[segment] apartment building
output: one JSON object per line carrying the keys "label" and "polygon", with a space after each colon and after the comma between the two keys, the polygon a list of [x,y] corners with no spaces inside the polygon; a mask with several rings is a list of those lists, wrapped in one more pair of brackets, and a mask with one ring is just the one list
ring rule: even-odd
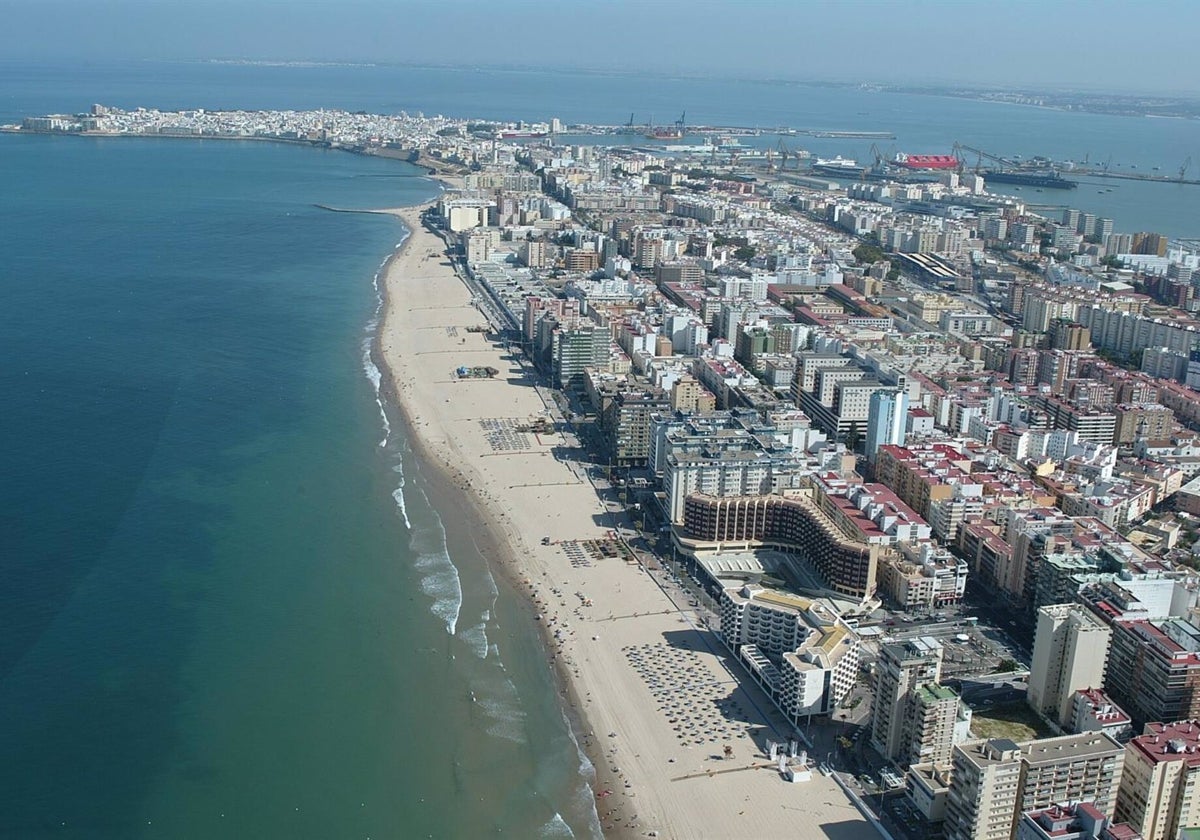
{"label": "apartment building", "polygon": [[1126,824],[1113,822],[1089,802],[1061,804],[1023,813],[1017,827],[1016,840],[1140,840],[1140,835]]}
{"label": "apartment building", "polygon": [[1017,743],[1005,738],[966,743],[954,747],[945,832],[946,840],[1011,840],[1022,813],[1068,802],[1091,802],[1106,818],[1113,814],[1124,761],[1124,749],[1105,733],[1086,733]]}
{"label": "apartment building", "polygon": [[[943,653],[943,644],[931,637],[922,637],[882,646],[876,665],[874,702],[872,710],[870,736],[873,745],[886,758],[903,763],[912,763],[919,760],[908,755],[912,732],[905,730],[911,693],[922,684],[939,683]],[[946,761],[950,749],[948,743],[944,751],[946,755],[934,760]]]}
{"label": "apartment building", "polygon": [[1185,720],[1172,723],[1150,723],[1143,734],[1134,738],[1126,745],[1125,764],[1117,800],[1116,817],[1128,823],[1147,840],[1174,840],[1182,829],[1200,826],[1200,720]]}
{"label": "apartment building", "polygon": [[1026,700],[1034,710],[1063,727],[1070,725],[1073,712],[1073,696],[1077,691],[1102,684],[1112,630],[1082,604],[1059,604],[1041,607],[1038,611],[1034,646]]}
{"label": "apartment building", "polygon": [[752,675],[784,713],[797,725],[809,715],[830,713],[853,687],[857,675],[860,647],[858,637],[833,610],[815,600],[755,585],[747,585],[739,589],[725,589],[720,596],[720,635],[725,645],[742,660]]}
{"label": "apartment building", "polygon": [[773,547],[801,555],[812,567],[831,590],[848,597],[865,600],[873,595],[877,586],[877,570],[880,556],[888,549],[883,545],[865,543],[845,533],[813,499],[811,491],[796,491],[786,497],[775,495],[717,498],[709,494],[690,494],[685,499],[682,533],[684,539],[699,542],[732,544],[747,547]]}
{"label": "apartment building", "polygon": [[1137,725],[1155,721],[1174,721],[1200,718],[1200,628],[1181,618],[1169,618],[1164,620],[1115,621],[1112,625],[1112,639],[1104,685],[1111,697],[1124,708]]}
{"label": "apartment building", "polygon": [[621,390],[606,406],[601,418],[601,427],[604,433],[607,452],[612,463],[618,466],[644,466],[648,460],[653,432],[652,417],[669,408],[669,397],[659,389],[641,390]]}

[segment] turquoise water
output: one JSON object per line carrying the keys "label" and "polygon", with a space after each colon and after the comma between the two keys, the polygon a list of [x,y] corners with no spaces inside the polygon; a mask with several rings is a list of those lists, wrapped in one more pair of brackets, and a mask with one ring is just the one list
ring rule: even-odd
{"label": "turquoise water", "polygon": [[[378,302],[371,278],[405,232],[388,217],[324,213],[312,204],[375,208],[427,201],[437,188],[403,163],[270,144],[0,136],[0,374],[4,404],[0,422],[0,696],[0,837],[381,837],[584,836],[594,832],[592,799],[532,622],[464,529],[453,497],[432,486],[408,450],[396,416],[381,416],[366,350]],[[33,66],[0,62],[0,122],[102,102],[128,107],[318,107],[624,122],[630,110],[714,122],[895,130],[906,151],[939,151],[955,139],[999,151],[1126,159],[1166,168],[1199,151],[1197,123],[1111,118],[802,86],[619,76],[385,68],[271,68],[168,65]],[[1197,234],[1199,188],[1121,185],[1100,198],[1119,228]],[[841,140],[828,150],[862,157],[869,145]]]}
{"label": "turquoise water", "polygon": [[431,199],[437,187],[402,163],[268,144],[7,137],[0,140],[0,247],[5,304],[0,313],[5,405],[0,424],[4,526],[0,535],[0,752],[0,836],[294,837],[515,836],[589,830],[590,797],[533,629],[463,534],[446,535],[420,470],[397,430],[387,437],[364,352],[378,302],[371,277],[405,231],[389,218],[324,212],[311,205],[393,206]]}

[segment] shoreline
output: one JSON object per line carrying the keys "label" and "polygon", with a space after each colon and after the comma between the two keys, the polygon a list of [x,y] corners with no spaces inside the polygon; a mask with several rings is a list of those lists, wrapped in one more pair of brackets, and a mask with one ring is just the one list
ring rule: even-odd
{"label": "shoreline", "polygon": [[[366,148],[355,148],[319,141],[275,137],[210,134],[144,134],[92,131],[61,131],[29,129],[9,126],[0,126],[0,135],[60,137],[91,139],[157,139],[203,141],[227,141],[277,144],[320,151],[333,151],[368,157],[375,157],[407,163],[423,171],[410,176],[428,178],[444,184],[442,179],[446,177],[459,177],[460,172],[451,166],[439,167],[435,161],[425,162],[410,159],[408,149]],[[363,212],[389,214],[389,210],[349,210],[337,212]],[[321,208],[332,210],[336,208]]]}
{"label": "shoreline", "polygon": [[[381,312],[371,358],[381,372],[381,394],[394,408],[426,477],[463,517],[484,560],[532,615],[557,684],[560,706],[579,748],[593,766],[593,805],[605,837],[773,836],[796,830],[795,810],[870,830],[833,781],[818,774],[802,786],[783,783],[766,755],[766,742],[791,729],[688,607],[675,603],[639,560],[622,556],[609,536],[623,512],[583,475],[582,446],[563,423],[544,433],[514,431],[529,418],[546,416],[547,405],[524,361],[494,342],[491,334],[466,331],[484,320],[447,256],[445,241],[419,221],[423,206],[387,210],[411,231],[381,270]],[[501,374],[494,379],[456,379],[449,372],[458,365],[495,367]],[[520,444],[489,439],[485,423],[501,423]],[[731,759],[720,755],[726,743],[735,750]],[[610,545],[612,554],[591,548]]]}
{"label": "shoreline", "polygon": [[[430,450],[407,403],[401,398],[392,366],[384,353],[382,339],[386,332],[394,298],[389,280],[392,268],[412,245],[421,223],[406,216],[406,210],[417,214],[432,204],[407,208],[378,210],[349,210],[321,207],[332,212],[368,213],[395,216],[408,232],[400,246],[392,251],[379,270],[379,293],[381,300],[378,326],[370,348],[371,359],[380,373],[380,395],[387,409],[394,411],[409,444],[435,497],[445,500],[464,515],[464,520],[480,527],[472,527],[470,541],[495,577],[512,592],[519,607],[535,623],[543,654],[551,668],[561,711],[580,756],[589,763],[590,776],[581,771],[581,780],[592,793],[596,787],[598,770],[604,758],[595,752],[596,741],[588,734],[591,730],[582,702],[563,659],[554,652],[554,641],[545,623],[536,620],[538,603],[530,598],[527,579],[521,579],[512,546],[500,536],[501,528],[479,502],[467,481],[447,463],[439,462],[437,453]],[[643,835],[604,831],[605,836],[621,838]],[[433,178],[444,190],[452,186],[440,178]],[[489,556],[503,559],[498,562],[488,561]]]}

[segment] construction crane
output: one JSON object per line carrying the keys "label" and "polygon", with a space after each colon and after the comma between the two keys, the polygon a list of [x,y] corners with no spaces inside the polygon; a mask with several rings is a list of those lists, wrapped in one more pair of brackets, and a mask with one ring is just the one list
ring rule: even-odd
{"label": "construction crane", "polygon": [[995,155],[980,149],[975,148],[956,142],[953,147],[955,155],[959,158],[960,162],[964,160],[963,152],[968,152],[977,155],[977,160],[975,171],[978,174],[982,168],[982,163],[984,159],[1008,168],[1021,168],[1017,162]]}

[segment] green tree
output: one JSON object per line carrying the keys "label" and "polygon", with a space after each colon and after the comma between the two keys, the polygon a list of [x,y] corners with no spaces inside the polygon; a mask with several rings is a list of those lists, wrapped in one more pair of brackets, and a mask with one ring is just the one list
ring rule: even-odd
{"label": "green tree", "polygon": [[744,261],[749,261],[753,259],[757,252],[756,247],[749,245],[742,245],[733,252],[736,259]]}
{"label": "green tree", "polygon": [[858,427],[858,423],[854,420],[849,427],[846,433],[845,440],[846,447],[852,452],[856,451],[861,440],[861,434]]}
{"label": "green tree", "polygon": [[854,257],[861,263],[874,263],[884,259],[884,254],[881,248],[872,244],[863,243],[854,248],[852,252]]}

